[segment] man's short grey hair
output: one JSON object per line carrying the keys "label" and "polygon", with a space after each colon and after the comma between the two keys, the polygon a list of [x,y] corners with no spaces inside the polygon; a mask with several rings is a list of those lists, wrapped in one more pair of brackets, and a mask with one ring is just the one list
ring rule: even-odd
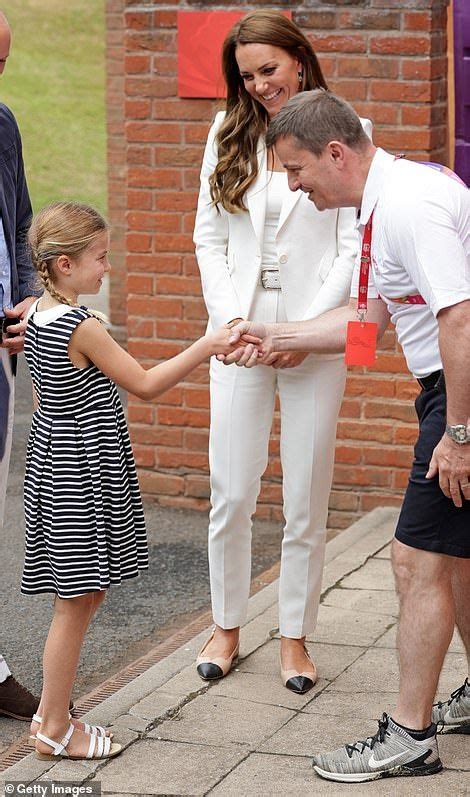
{"label": "man's short grey hair", "polygon": [[300,148],[307,149],[318,157],[330,141],[339,141],[354,149],[362,149],[368,145],[370,141],[363,129],[359,116],[347,102],[330,92],[323,89],[301,92],[291,98],[273,119],[269,125],[266,138],[267,147],[273,147],[279,139],[290,136],[295,138]]}

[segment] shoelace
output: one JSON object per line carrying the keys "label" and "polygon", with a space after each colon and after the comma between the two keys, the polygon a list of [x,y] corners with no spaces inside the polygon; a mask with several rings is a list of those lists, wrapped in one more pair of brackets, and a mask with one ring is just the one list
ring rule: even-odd
{"label": "shoelace", "polygon": [[461,697],[463,696],[466,690],[468,684],[468,680],[466,679],[462,686],[457,689],[451,693],[450,699],[447,701],[438,701],[437,706],[440,710],[443,706],[448,705],[450,706],[454,701],[459,702]]}
{"label": "shoelace", "polygon": [[352,758],[354,752],[363,753],[366,747],[370,748],[372,750],[376,742],[383,743],[386,735],[389,722],[389,718],[385,712],[380,720],[378,720],[378,731],[375,735],[364,740],[360,740],[351,745],[347,744],[345,748],[349,757]]}

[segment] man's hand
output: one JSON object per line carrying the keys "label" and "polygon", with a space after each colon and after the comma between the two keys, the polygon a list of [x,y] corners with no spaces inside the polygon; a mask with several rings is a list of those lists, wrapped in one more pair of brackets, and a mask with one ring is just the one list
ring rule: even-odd
{"label": "man's hand", "polygon": [[439,484],[445,495],[452,500],[456,507],[462,507],[463,499],[470,500],[470,444],[459,445],[451,440],[445,433],[434,450],[426,477],[429,479],[439,475]]}
{"label": "man's hand", "polygon": [[9,318],[18,318],[18,323],[8,327],[8,335],[3,338],[2,347],[8,350],[10,355],[14,355],[20,353],[24,347],[24,336],[27,323],[25,319],[28,311],[31,306],[38,298],[34,296],[25,298],[12,309],[5,309],[5,315]]}
{"label": "man's hand", "polygon": [[271,366],[276,369],[294,368],[302,363],[308,355],[308,352],[272,352],[272,353],[258,360],[258,363],[264,365]]}

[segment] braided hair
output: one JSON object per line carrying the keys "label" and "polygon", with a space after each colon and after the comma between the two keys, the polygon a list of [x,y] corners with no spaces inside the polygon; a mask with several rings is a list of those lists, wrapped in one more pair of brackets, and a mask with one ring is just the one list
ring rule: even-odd
{"label": "braided hair", "polygon": [[[34,266],[37,272],[39,282],[53,298],[62,304],[77,306],[57,290],[54,283],[54,263],[61,254],[76,258],[85,251],[98,235],[107,229],[107,223],[98,211],[84,203],[63,201],[50,204],[41,210],[34,218],[28,236]],[[103,321],[102,314],[92,312]]]}

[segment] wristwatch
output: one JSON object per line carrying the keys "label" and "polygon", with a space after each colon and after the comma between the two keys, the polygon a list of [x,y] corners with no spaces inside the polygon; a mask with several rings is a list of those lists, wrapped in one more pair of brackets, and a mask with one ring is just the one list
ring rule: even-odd
{"label": "wristwatch", "polygon": [[461,424],[451,425],[447,424],[445,430],[448,436],[455,442],[460,445],[470,443],[470,429],[466,424]]}

